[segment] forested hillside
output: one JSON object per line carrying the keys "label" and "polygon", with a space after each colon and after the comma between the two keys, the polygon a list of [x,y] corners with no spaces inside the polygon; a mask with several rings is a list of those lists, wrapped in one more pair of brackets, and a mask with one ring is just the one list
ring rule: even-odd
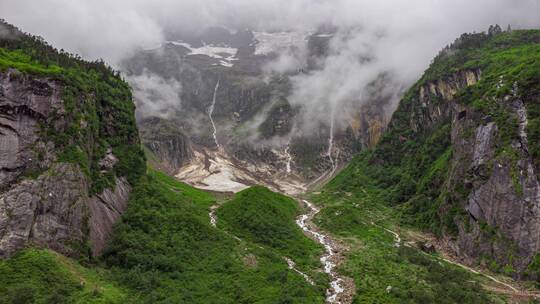
{"label": "forested hillside", "polygon": [[439,54],[422,77],[404,96],[392,118],[389,128],[376,148],[364,152],[357,156],[349,166],[328,185],[326,189],[338,189],[362,196],[364,191],[369,190],[377,200],[398,211],[401,224],[420,228],[434,233],[468,263],[487,265],[490,269],[525,278],[536,278],[538,273],[538,242],[540,230],[538,225],[539,187],[538,181],[540,136],[540,32],[536,30],[502,32],[494,28],[489,33],[465,34]]}

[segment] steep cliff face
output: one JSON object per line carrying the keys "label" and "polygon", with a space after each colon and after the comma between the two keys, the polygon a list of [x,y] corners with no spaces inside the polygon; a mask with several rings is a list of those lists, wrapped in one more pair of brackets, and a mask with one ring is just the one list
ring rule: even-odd
{"label": "steep cliff face", "polygon": [[[292,160],[289,164],[292,172],[308,181],[332,170],[332,160],[328,157],[330,130],[327,120],[319,122],[309,130],[300,130],[303,106],[291,104],[289,100],[293,84],[290,78],[322,68],[321,63],[328,54],[329,44],[332,37],[331,30],[322,34],[289,32],[265,33],[248,30],[232,34],[227,29],[211,28],[191,37],[170,35],[171,41],[165,42],[157,49],[141,51],[123,63],[123,69],[137,92],[137,87],[146,88],[144,80],[160,78],[182,84],[174,90],[179,104],[167,108],[166,112],[139,111],[141,132],[149,136],[164,137],[155,132],[164,129],[151,124],[167,120],[200,149],[215,150],[214,130],[223,151],[240,162],[248,162],[254,166],[269,166],[278,171],[286,171],[285,162],[275,162],[282,156],[276,152],[289,151]],[[363,107],[350,112],[358,111],[350,121],[335,122],[338,126],[333,131],[332,156],[341,164],[346,163],[359,150],[375,143],[386,126],[388,120],[385,116],[393,96],[383,96],[385,82],[382,78],[373,85],[373,96]],[[275,73],[270,71],[284,49],[292,53],[306,51],[308,58],[303,67],[294,70]],[[157,99],[149,94],[141,94],[139,101],[143,110],[144,104],[157,104]],[[215,105],[212,111],[213,123],[208,115],[211,103]],[[156,157],[162,159],[163,148]],[[146,119],[158,115],[160,119]],[[188,152],[185,156],[195,159]]]}
{"label": "steep cliff face", "polygon": [[[522,98],[516,86],[511,95],[494,98],[493,103],[501,107],[507,114],[503,122],[497,123],[490,110],[485,112],[467,104],[471,102],[464,97],[455,98],[457,93],[481,80],[482,70],[463,70],[446,78],[426,83],[420,86],[418,99],[421,110],[412,112],[410,119],[410,128],[415,131],[428,130],[441,122],[450,120],[450,147],[452,156],[448,166],[449,170],[439,214],[443,218],[449,216],[457,231],[446,231],[448,244],[462,257],[472,264],[476,259],[488,258],[501,265],[506,265],[523,272],[540,249],[539,245],[540,239],[540,190],[535,166],[528,150],[527,129],[527,110]],[[504,140],[501,136],[500,127],[505,132],[510,133],[510,145],[505,146]]]}
{"label": "steep cliff face", "polygon": [[[519,89],[518,82],[514,82],[510,94],[494,98],[489,109],[466,105],[456,104],[452,112],[452,141],[454,154],[448,179],[448,190],[457,194],[461,188],[463,193],[457,205],[468,213],[453,219],[458,229],[457,238],[453,243],[455,250],[461,255],[471,260],[484,259],[486,263],[492,263],[494,268],[505,266],[507,271],[514,274],[519,273],[536,277],[535,270],[527,269],[540,249],[540,186],[538,180],[538,168],[534,163],[534,158],[529,151],[528,113],[538,105],[538,96],[525,97],[530,93],[530,88]],[[448,198],[442,206],[441,212],[450,209],[457,203]],[[533,141],[533,145],[537,145],[538,141]],[[500,107],[495,110],[491,106]]]}
{"label": "steep cliff face", "polygon": [[145,164],[139,142],[134,116],[134,109],[129,88],[119,77],[101,63],[90,63],[79,60],[65,53],[60,53],[37,38],[24,35],[12,26],[1,24],[12,33],[5,39],[0,39],[0,257],[9,257],[24,247],[32,245],[50,248],[67,255],[76,256],[99,255],[116,221],[126,208],[131,186],[145,170]]}
{"label": "steep cliff face", "polygon": [[[60,92],[61,84],[57,81],[28,78],[15,70],[10,70],[0,73],[0,105],[1,109],[0,118],[0,131],[2,135],[0,143],[0,190],[4,188],[24,172],[32,169],[37,170],[41,166],[50,165],[51,157],[46,143],[39,140],[39,128],[38,121],[45,119],[54,111],[64,110]],[[30,148],[35,146],[41,153],[42,162],[37,162],[38,156],[38,150]]]}
{"label": "steep cliff face", "polygon": [[143,146],[151,152],[149,159],[154,167],[162,170],[170,174],[175,174],[183,165],[187,164],[194,155],[191,140],[181,131],[180,127],[167,120],[154,117],[155,118],[142,119],[139,123],[141,130],[141,139]]}
{"label": "steep cliff face", "polygon": [[403,221],[434,232],[468,264],[480,263],[494,270],[519,277],[538,278],[540,230],[540,191],[538,179],[538,166],[540,82],[540,33],[536,31],[517,31],[492,35],[480,34],[464,35],[437,57],[421,79],[405,94],[389,124],[389,128],[375,149],[361,154],[342,177],[333,182],[333,186],[351,189],[369,185],[380,190],[379,197],[392,206],[398,206],[403,212]]}

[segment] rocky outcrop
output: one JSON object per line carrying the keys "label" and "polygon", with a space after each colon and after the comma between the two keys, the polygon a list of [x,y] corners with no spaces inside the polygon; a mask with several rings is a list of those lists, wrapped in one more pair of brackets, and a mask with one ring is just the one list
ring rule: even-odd
{"label": "rocky outcrop", "polygon": [[6,192],[0,195],[0,257],[9,257],[26,246],[33,245],[49,248],[69,256],[86,254],[80,251],[89,246],[94,256],[100,254],[112,230],[112,226],[126,209],[129,195],[131,188],[124,178],[117,179],[114,190],[108,189],[93,197],[88,197],[88,179],[75,164],[54,164],[49,170],[34,180],[25,180],[16,185]]}
{"label": "rocky outcrop", "polygon": [[[64,85],[59,81],[47,78],[22,74],[13,69],[6,72],[0,72],[0,257],[4,258],[9,257],[24,247],[32,245],[49,248],[70,256],[93,254],[100,254],[114,224],[125,210],[131,188],[124,177],[115,177],[113,188],[105,190],[91,197],[91,179],[77,163],[58,163],[59,149],[46,134],[45,125],[52,121],[51,132],[62,132],[64,126],[70,118],[65,108],[62,96]],[[99,171],[105,175],[112,173],[119,160],[113,153],[112,149],[108,148],[103,158],[98,161]]]}
{"label": "rocky outcrop", "polygon": [[510,146],[504,147],[501,141],[499,126],[488,116],[484,116],[465,106],[456,106],[454,111],[452,139],[454,154],[449,188],[453,191],[462,184],[468,190],[461,205],[469,216],[454,218],[459,230],[455,241],[457,253],[470,262],[491,258],[497,265],[507,265],[513,267],[515,275],[522,275],[540,249],[540,186],[532,159],[529,154],[526,127],[527,121],[525,105],[519,96],[507,96],[498,101],[507,105],[509,120],[517,123],[516,132]]}
{"label": "rocky outcrop", "polygon": [[462,89],[478,82],[481,77],[481,70],[466,70],[451,75],[445,78],[427,82],[419,86],[418,91],[418,95],[410,106],[409,113],[410,113],[409,124],[411,129],[416,132],[424,129],[428,129],[440,122],[449,119],[452,115],[452,110],[454,95]]}
{"label": "rocky outcrop", "polygon": [[92,245],[91,249],[94,256],[99,256],[102,252],[105,245],[111,234],[113,226],[127,208],[128,199],[132,188],[124,178],[116,179],[116,183],[114,189],[106,189],[100,194],[88,199],[87,205],[90,211],[89,232],[89,238]]}
{"label": "rocky outcrop", "polygon": [[[327,120],[321,120],[308,128],[298,127],[302,124],[303,110],[312,111],[306,106],[291,104],[289,100],[294,84],[290,77],[321,68],[325,58],[329,55],[329,44],[332,38],[333,29],[325,29],[307,37],[307,65],[291,71],[271,74],[267,71],[279,54],[255,52],[259,42],[247,30],[240,39],[232,39],[225,29],[214,29],[197,37],[175,37],[183,43],[166,43],[158,49],[139,52],[122,64],[127,75],[139,76],[150,74],[177,81],[182,84],[178,107],[172,107],[164,119],[170,122],[195,145],[212,148],[216,145],[213,137],[215,125],[220,145],[231,155],[237,156],[238,160],[273,165],[280,156],[271,151],[284,149],[289,146],[294,165],[291,171],[307,179],[314,179],[334,168],[328,155],[330,127]],[[376,80],[362,102],[351,100],[351,114],[351,119],[340,117],[333,134],[332,149],[339,164],[344,164],[357,152],[376,143],[384,130],[388,121],[385,117],[395,96],[388,93],[389,75]],[[169,130],[153,126],[152,123],[162,123],[154,119],[147,122],[148,113],[139,113],[140,128],[145,145],[157,158],[159,168],[171,172],[192,155],[186,155],[187,149],[177,135],[170,136]],[[190,53],[189,48],[198,48],[202,40],[207,44],[229,48],[231,61],[224,64],[215,56]],[[215,99],[215,106],[212,111],[213,123],[208,118],[208,108]],[[174,153],[170,153],[170,145],[180,148]],[[140,101],[152,105],[151,97]],[[274,170],[284,170],[281,165]],[[215,91],[218,80],[219,88]]]}
{"label": "rocky outcrop", "polygon": [[[432,199],[441,202],[437,207],[438,221],[441,225],[441,236],[450,248],[468,264],[483,263],[498,271],[503,269],[518,277],[527,273],[527,267],[540,251],[540,189],[537,169],[529,150],[527,104],[514,83],[507,95],[483,97],[479,104],[474,105],[466,90],[474,90],[474,85],[483,80],[481,70],[464,70],[441,79],[431,81],[421,80],[402,101],[390,124],[392,128],[405,131],[391,140],[398,146],[407,140],[421,142],[435,134],[450,130],[450,134],[438,138],[450,138],[447,146],[439,151],[451,151],[449,164],[438,179],[437,189],[419,190],[415,197],[423,197],[427,194]],[[504,85],[504,78],[482,84],[484,89],[492,85],[494,90],[501,90]],[[435,161],[442,155],[430,155]],[[528,102],[531,107],[537,101],[532,100]]]}
{"label": "rocky outcrop", "polygon": [[191,142],[188,136],[183,133],[178,126],[167,120],[155,117],[144,119],[139,122],[141,129],[141,137],[142,143],[152,154],[150,160],[154,166],[172,175],[176,174],[181,167],[189,162],[194,156]]}
{"label": "rocky outcrop", "polygon": [[50,165],[52,160],[51,145],[47,142],[41,141],[39,135],[40,130],[39,123],[47,119],[52,112],[63,112],[63,103],[61,99],[61,86],[59,82],[48,79],[40,79],[24,76],[16,70],[9,70],[5,72],[0,72],[0,190],[5,189],[9,183],[15,181],[18,177],[26,172],[40,170]]}
{"label": "rocky outcrop", "polygon": [[25,180],[14,186],[8,191],[0,195],[0,257],[9,257],[19,250],[30,244],[47,247],[68,255],[74,255],[78,249],[71,246],[79,246],[85,241],[86,227],[89,215],[85,205],[88,195],[86,178],[76,166],[69,164],[55,164],[45,173],[35,180]]}

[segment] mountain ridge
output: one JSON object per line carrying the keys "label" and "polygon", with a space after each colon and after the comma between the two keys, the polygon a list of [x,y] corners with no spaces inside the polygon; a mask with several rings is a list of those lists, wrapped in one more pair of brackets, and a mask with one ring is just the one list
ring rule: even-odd
{"label": "mountain ridge", "polygon": [[[375,148],[358,156],[347,171],[330,183],[330,187],[352,189],[362,181],[369,187],[385,189],[379,196],[391,206],[402,208],[404,221],[433,231],[446,239],[451,248],[470,263],[483,259],[491,261],[494,270],[504,271],[515,276],[536,277],[528,268],[535,259],[536,246],[523,241],[539,239],[534,231],[535,207],[539,204],[537,172],[538,156],[532,147],[539,146],[535,135],[527,147],[526,134],[537,134],[536,126],[538,97],[538,51],[539,31],[523,31],[464,35],[437,57],[421,79],[406,94],[392,118],[387,132]],[[518,236],[519,226],[514,226],[521,220],[532,228],[524,236]],[[518,209],[527,208],[533,214],[517,212],[511,205]],[[518,251],[512,249],[511,242],[519,242]],[[496,232],[495,227],[501,227],[505,232]],[[505,244],[504,237],[511,239],[510,244]],[[502,172],[496,168],[505,168]],[[488,210],[500,210],[494,213]]]}
{"label": "mountain ridge", "polygon": [[[417,83],[406,92],[380,140],[387,123],[369,124],[374,133],[364,139],[374,146],[361,152],[341,171],[340,153],[355,134],[336,134],[337,149],[332,135],[321,132],[321,146],[304,137],[295,151],[290,139],[282,149],[262,150],[223,147],[223,137],[207,135],[199,138],[188,132],[197,126],[182,127],[167,117],[152,117],[138,120],[144,128],[139,136],[130,87],[118,73],[101,62],[87,62],[46,45],[41,38],[24,35],[11,27],[12,37],[0,39],[0,110],[0,191],[0,302],[51,303],[324,303],[330,289],[347,288],[342,303],[502,303],[536,296],[535,290],[520,292],[508,278],[493,279],[461,267],[432,252],[442,244],[462,258],[461,263],[483,267],[523,280],[539,280],[539,230],[535,221],[540,204],[538,176],[540,150],[540,30],[465,34],[440,53]],[[238,103],[244,105],[262,96],[238,87],[223,90],[235,80],[222,78],[229,66],[225,65],[206,82],[208,102],[219,102],[219,97],[244,96]],[[271,137],[289,128],[282,118],[295,110],[282,99],[268,107],[271,118],[259,126]],[[328,273],[316,257],[330,240],[343,247],[338,254],[327,247],[326,258],[339,255]],[[170,44],[177,51],[198,50],[190,60],[207,63],[205,44],[193,42],[190,46]],[[253,183],[315,202],[303,210],[290,198]],[[217,185],[237,193],[202,191],[177,180],[193,176],[192,184],[211,190]],[[213,119],[206,102],[197,105],[182,115],[198,112],[206,119]],[[329,180],[337,173],[329,183],[307,194],[308,180]],[[320,169],[301,172],[306,164],[294,156],[300,154]],[[326,243],[306,232],[304,217]],[[276,90],[288,91],[283,79],[275,79]],[[433,232],[440,241],[426,237],[425,231]],[[258,87],[265,97],[269,87]],[[340,278],[347,278],[347,285],[340,286]],[[245,114],[258,112],[247,107]],[[151,168],[157,166],[169,175]],[[518,287],[531,288],[531,282]]]}

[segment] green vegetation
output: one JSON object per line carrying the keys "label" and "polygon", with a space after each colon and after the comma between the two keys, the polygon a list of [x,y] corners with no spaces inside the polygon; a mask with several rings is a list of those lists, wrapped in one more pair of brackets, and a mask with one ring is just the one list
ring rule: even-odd
{"label": "green vegetation", "polygon": [[300,266],[316,268],[320,266],[318,258],[322,253],[322,249],[312,240],[305,237],[302,231],[295,223],[295,219],[300,212],[297,202],[289,197],[273,192],[261,186],[255,186],[236,194],[232,200],[224,204],[217,212],[220,227],[224,227],[233,234],[241,238],[245,238],[260,245],[271,247],[284,256],[291,258]]}
{"label": "green vegetation", "polygon": [[348,257],[339,270],[344,274],[354,279],[357,287],[357,295],[352,303],[500,303],[504,301],[490,295],[482,288],[483,278],[472,274],[456,266],[441,261],[415,248],[403,244],[399,247],[395,246],[394,236],[383,228],[394,230],[401,234],[406,233],[398,227],[400,214],[377,199],[378,194],[368,187],[358,187],[354,193],[323,189],[322,193],[312,198],[324,207],[315,222],[323,229],[330,232],[349,246]]}
{"label": "green vegetation", "polygon": [[[135,107],[128,84],[121,79],[120,75],[101,61],[91,62],[84,61],[79,57],[51,47],[42,38],[24,34],[12,26],[0,21],[4,34],[0,41],[0,70],[16,69],[11,76],[30,80],[34,78],[46,79],[62,82],[62,96],[65,111],[56,111],[50,115],[46,121],[41,121],[43,134],[41,136],[43,141],[51,140],[54,144],[60,161],[76,163],[92,181],[91,193],[97,193],[112,185],[115,176],[125,176],[133,185],[146,170],[144,154],[139,146],[139,139],[134,114]],[[119,160],[113,172],[102,173],[99,162],[110,147]]]}
{"label": "green vegetation", "polygon": [[[288,269],[287,265],[280,255],[271,250],[263,249],[248,241],[238,241],[229,234],[210,226],[207,208],[216,201],[208,194],[185,185],[159,172],[151,172],[138,185],[131,196],[128,210],[118,226],[108,249],[105,253],[103,259],[114,275],[116,280],[131,290],[138,290],[137,303],[323,303],[324,286],[311,286],[298,274]],[[296,210],[286,206],[283,211],[288,216],[293,216]],[[286,205],[291,202],[281,199]],[[269,195],[260,189],[262,195]],[[306,244],[305,238],[299,244]],[[295,223],[285,223],[289,227]]]}
{"label": "green vegetation", "polygon": [[[299,210],[294,201],[259,188],[251,198],[261,195],[280,204],[276,209],[266,205],[267,211],[276,211],[277,223],[268,223],[268,228],[281,233],[270,238],[261,238],[257,227],[251,226],[254,237],[239,241],[232,234],[209,225],[208,208],[216,202],[216,197],[181,183],[159,172],[146,172],[145,157],[139,143],[130,88],[116,72],[102,62],[86,62],[76,56],[54,49],[38,37],[22,34],[16,28],[2,22],[3,37],[0,41],[0,70],[12,69],[11,76],[23,81],[41,80],[60,83],[64,108],[53,112],[46,120],[40,121],[43,141],[53,141],[59,161],[77,164],[91,180],[91,194],[97,193],[112,185],[115,177],[125,176],[133,186],[128,209],[115,229],[114,235],[102,258],[86,261],[87,269],[50,251],[29,249],[0,264],[0,302],[13,303],[253,303],[323,303],[327,276],[314,271],[320,249],[295,226],[294,219]],[[313,275],[316,285],[311,285],[299,274],[289,269],[283,254],[298,260],[299,267]],[[110,151],[120,160],[111,171],[105,172],[98,162]],[[227,211],[233,213],[238,205],[233,201]],[[45,151],[36,151],[42,158]]]}
{"label": "green vegetation", "polygon": [[51,303],[124,303],[126,292],[115,284],[110,282],[109,273],[100,269],[92,269],[85,268],[73,261],[49,250],[27,249],[5,261],[0,260],[0,303],[10,304]]}
{"label": "green vegetation", "polygon": [[[534,59],[537,55],[538,45],[540,42],[540,34],[538,30],[516,30],[518,31],[505,32],[491,35],[484,33],[464,34],[451,45],[442,50],[421,78],[420,82],[426,82],[445,78],[463,70],[481,69],[489,72],[503,69],[518,72],[523,67],[522,62],[534,63]],[[516,59],[520,61],[520,64],[512,66]]]}
{"label": "green vegetation", "polygon": [[[452,143],[451,134],[459,132],[460,139],[474,141],[475,129],[480,123],[494,121],[498,127],[495,156],[499,163],[508,164],[517,196],[523,193],[518,176],[517,160],[523,158],[512,145],[519,137],[518,122],[515,107],[505,96],[516,94],[524,103],[529,121],[527,128],[530,152],[537,166],[539,162],[540,107],[538,102],[540,94],[540,30],[464,35],[437,57],[423,76],[404,96],[392,118],[389,129],[375,148],[361,153],[313,199],[324,207],[316,219],[320,227],[336,235],[351,247],[348,259],[340,271],[356,280],[358,295],[354,303],[490,303],[498,301],[481,288],[482,279],[410,247],[393,247],[393,236],[381,227],[409,232],[420,229],[440,234],[453,235],[458,233],[458,222],[468,229],[470,216],[462,206],[472,188],[465,183],[467,178],[486,178],[482,176],[472,176],[470,172],[456,173],[455,164],[469,164],[470,159],[463,159],[465,153],[456,150]],[[465,116],[457,119],[472,119],[473,123],[460,125],[464,129],[451,129],[457,124],[445,112],[448,103],[432,99],[433,103],[442,108],[441,115],[433,115],[419,102],[420,88],[431,81],[448,80],[454,75],[464,71],[474,71],[481,74],[481,80],[457,93],[455,101],[463,106]],[[497,265],[486,259],[492,270],[512,274],[516,271],[511,264],[515,245],[500,236],[495,227],[482,225],[483,236],[507,249],[509,264]],[[536,274],[538,261],[534,261],[529,268],[529,273]],[[489,176],[493,163],[488,163],[482,174]],[[457,178],[450,174],[464,174]]]}
{"label": "green vegetation", "polygon": [[[430,124],[418,123],[415,129],[411,127],[411,117],[426,117],[429,113],[417,106],[420,87],[430,81],[444,79],[460,71],[481,71],[481,80],[475,85],[467,87],[457,94],[456,101],[473,107],[475,117],[485,117],[496,123],[498,128],[497,153],[500,162],[512,164],[516,194],[523,193],[516,176],[518,156],[510,145],[518,138],[518,122],[511,105],[502,97],[515,93],[522,97],[527,111],[528,121],[529,144],[535,163],[539,165],[540,127],[540,107],[537,100],[540,93],[540,31],[530,30],[487,34],[465,34],[437,56],[423,76],[405,95],[393,116],[391,126],[375,149],[361,153],[351,163],[328,187],[332,189],[354,192],[364,187],[372,188],[373,195],[390,206],[397,206],[401,213],[401,222],[438,233],[457,233],[456,219],[465,215],[458,203],[467,197],[469,190],[461,184],[447,184],[447,175],[451,171],[453,152],[450,136],[451,128],[450,117],[442,115]],[[471,139],[476,125],[462,131],[462,138]]]}
{"label": "green vegetation", "polygon": [[[294,200],[260,187],[253,187],[237,194],[217,210],[218,228],[209,224],[208,209],[218,201],[213,195],[190,187],[156,171],[146,172],[145,157],[139,143],[130,88],[118,74],[101,62],[86,62],[77,57],[50,47],[40,38],[20,34],[15,28],[6,25],[11,34],[0,40],[0,70],[17,69],[13,77],[28,79],[39,77],[61,82],[65,111],[54,112],[42,125],[43,138],[54,142],[59,161],[77,164],[92,182],[91,193],[97,193],[112,185],[115,177],[125,176],[134,187],[127,211],[115,228],[113,237],[102,257],[83,266],[48,250],[26,249],[7,261],[0,261],[0,303],[323,303],[328,280],[318,269],[322,248],[304,235],[294,222],[300,211]],[[467,216],[459,204],[469,193],[463,185],[450,185],[448,179],[455,153],[451,138],[451,117],[442,116],[426,125],[421,122],[411,128],[411,115],[426,116],[426,110],[416,105],[419,88],[426,83],[465,70],[482,70],[482,81],[458,93],[457,101],[495,122],[500,130],[497,157],[506,163],[516,162],[519,157],[510,145],[518,136],[517,120],[503,96],[515,93],[522,96],[527,109],[530,152],[536,165],[540,165],[540,31],[514,31],[516,32],[465,35],[439,55],[419,82],[406,93],[393,117],[391,127],[376,148],[362,153],[313,199],[324,207],[315,220],[318,225],[349,245],[348,258],[339,270],[354,279],[357,286],[356,303],[492,303],[498,301],[481,288],[482,279],[409,246],[394,246],[394,236],[383,228],[394,230],[420,228],[438,233],[457,234],[456,221]],[[298,163],[313,167],[319,144],[305,142],[293,152],[303,157]],[[98,163],[110,151],[120,159],[111,172],[104,172]],[[302,276],[288,268],[284,257],[290,258],[315,281],[315,285],[308,284]],[[492,268],[511,274],[516,272],[510,264],[500,265],[486,258]],[[539,274],[540,259],[537,255],[527,270],[532,274]],[[512,180],[519,195],[518,169],[513,166]],[[482,232],[496,236],[498,231],[482,222]],[[278,132],[263,124],[260,131],[268,136]],[[473,127],[462,132],[469,138],[474,134]],[[445,107],[445,101],[435,100],[438,106]]]}
{"label": "green vegetation", "polygon": [[[117,226],[114,236],[102,258],[84,267],[52,251],[29,249],[4,262],[0,261],[0,303],[195,303],[323,303],[327,280],[325,275],[314,271],[306,265],[318,264],[316,255],[319,249],[294,226],[294,217],[298,210],[294,201],[258,187],[239,196],[243,200],[246,193],[251,193],[250,198],[257,200],[259,195],[283,205],[275,210],[281,225],[292,231],[273,238],[269,246],[254,240],[237,240],[230,233],[211,226],[209,222],[208,208],[216,202],[216,198],[209,194],[186,185],[160,172],[150,171],[136,186],[130,199],[128,211]],[[299,267],[313,275],[316,285],[312,286],[301,276],[288,268],[282,250],[291,257],[300,261]],[[287,244],[285,237],[290,237],[299,243],[291,244],[291,253],[275,244]],[[238,197],[227,206],[227,212],[237,213],[234,205],[238,202]]]}
{"label": "green vegetation", "polygon": [[[540,254],[536,254],[531,262],[528,266],[527,270],[528,274],[533,275],[540,276]],[[540,282],[537,281],[536,284],[536,288],[540,288]]]}
{"label": "green vegetation", "polygon": [[9,51],[5,49],[0,49],[0,70],[5,70],[9,68],[13,68],[18,70],[22,72],[34,74],[55,75],[59,75],[63,70],[59,66],[53,65],[49,66],[45,66],[34,60],[29,56],[20,50]]}

